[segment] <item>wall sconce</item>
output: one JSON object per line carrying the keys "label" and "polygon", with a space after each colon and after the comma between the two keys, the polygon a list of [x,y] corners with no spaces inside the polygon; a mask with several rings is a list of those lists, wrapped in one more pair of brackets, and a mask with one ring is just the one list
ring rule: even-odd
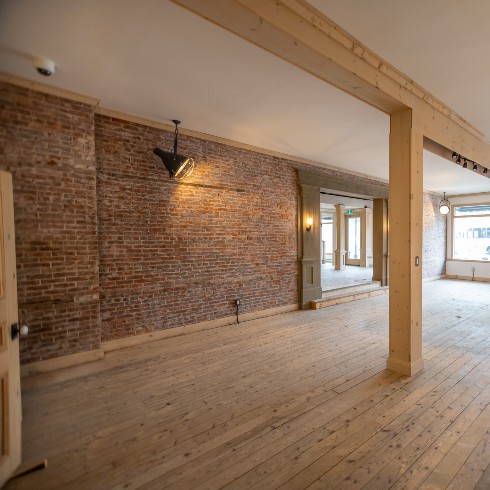
{"label": "wall sconce", "polygon": [[449,200],[446,199],[445,191],[444,193],[443,200],[440,201],[439,206],[439,210],[442,215],[446,215],[449,213],[450,209],[450,204]]}
{"label": "wall sconce", "polygon": [[178,154],[178,125],[182,122],[178,120],[171,120],[175,125],[175,135],[173,152],[164,151],[157,147],[153,151],[153,153],[160,157],[162,161],[169,173],[170,178],[179,179],[189,176],[193,172],[195,164],[193,158]]}
{"label": "wall sconce", "polygon": [[313,222],[313,218],[312,217],[308,217],[306,220],[306,231],[311,231]]}

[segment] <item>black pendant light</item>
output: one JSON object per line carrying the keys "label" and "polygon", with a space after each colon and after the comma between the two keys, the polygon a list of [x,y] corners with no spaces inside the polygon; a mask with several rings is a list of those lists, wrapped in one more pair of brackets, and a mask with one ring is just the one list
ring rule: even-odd
{"label": "black pendant light", "polygon": [[160,157],[167,170],[169,171],[169,177],[176,179],[181,179],[188,176],[193,172],[195,164],[193,158],[178,154],[178,125],[182,122],[178,120],[171,120],[175,125],[175,135],[173,152],[164,151],[157,147],[153,151],[153,153]]}

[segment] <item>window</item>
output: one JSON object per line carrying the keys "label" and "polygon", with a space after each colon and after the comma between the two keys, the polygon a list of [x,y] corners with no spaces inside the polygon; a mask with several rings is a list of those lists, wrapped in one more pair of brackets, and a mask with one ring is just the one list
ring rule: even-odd
{"label": "window", "polygon": [[461,260],[490,260],[490,205],[472,205],[470,206],[454,206],[453,211],[453,258]]}
{"label": "window", "polygon": [[359,216],[347,216],[347,221],[348,227],[347,231],[348,243],[348,258],[356,260],[356,259],[360,259],[360,244],[361,224],[361,220]]}
{"label": "window", "polygon": [[331,254],[333,253],[333,221],[332,217],[326,216],[322,218],[322,223],[321,232],[322,240],[324,243],[324,253]]}

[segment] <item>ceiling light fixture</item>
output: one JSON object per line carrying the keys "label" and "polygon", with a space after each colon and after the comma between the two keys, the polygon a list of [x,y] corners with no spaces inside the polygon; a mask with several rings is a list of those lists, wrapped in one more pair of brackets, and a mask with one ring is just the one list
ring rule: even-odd
{"label": "ceiling light fixture", "polygon": [[451,157],[452,159],[456,158],[456,164],[461,165],[462,158],[463,160],[462,168],[468,168],[468,164],[472,164],[472,170],[478,172],[479,174],[479,168],[480,168],[482,172],[481,173],[484,174],[488,174],[488,168],[481,165],[453,151]]}
{"label": "ceiling light fixture", "polygon": [[446,199],[446,193],[444,192],[443,200],[440,201],[439,206],[439,210],[442,215],[446,215],[449,213],[450,209],[450,203],[448,199]]}
{"label": "ceiling light fixture", "polygon": [[173,152],[164,151],[157,147],[153,151],[153,153],[160,157],[162,161],[169,173],[170,178],[179,179],[189,176],[193,172],[195,164],[193,158],[178,154],[178,125],[182,122],[178,120],[171,120],[175,125],[175,135]]}
{"label": "ceiling light fixture", "polygon": [[56,66],[53,60],[42,57],[38,57],[33,60],[34,67],[35,67],[38,73],[44,76],[48,77],[54,74],[56,70]]}

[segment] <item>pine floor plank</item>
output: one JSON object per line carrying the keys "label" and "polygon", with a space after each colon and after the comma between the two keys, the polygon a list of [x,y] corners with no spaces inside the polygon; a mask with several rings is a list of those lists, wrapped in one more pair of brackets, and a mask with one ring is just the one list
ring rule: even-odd
{"label": "pine floor plank", "polygon": [[23,459],[48,458],[48,468],[7,483],[6,489],[22,489],[246,489],[363,488],[372,490],[429,488],[446,489],[488,489],[490,481],[490,284],[445,280],[424,284],[423,350],[426,368],[411,379],[386,370],[388,299],[385,295],[314,311],[295,312],[161,340],[108,353],[105,360],[23,379]]}
{"label": "pine floor plank", "polygon": [[470,455],[448,487],[448,490],[457,490],[465,487],[466,486],[477,486],[482,479],[482,478],[490,460],[490,431],[487,431],[477,446]]}
{"label": "pine floor plank", "polygon": [[440,462],[423,483],[421,489],[447,488],[472,452],[478,445],[490,426],[490,401],[487,397],[486,401],[486,407],[478,417],[467,429],[446,455],[444,459]]}

